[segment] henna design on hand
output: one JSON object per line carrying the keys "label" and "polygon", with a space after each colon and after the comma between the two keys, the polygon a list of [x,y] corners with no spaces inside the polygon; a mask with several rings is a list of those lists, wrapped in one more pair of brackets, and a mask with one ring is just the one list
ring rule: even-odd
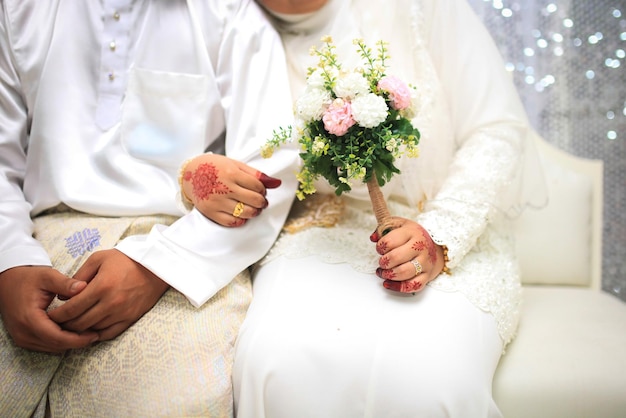
{"label": "henna design on hand", "polygon": [[401,283],[401,287],[400,291],[403,292],[409,293],[418,291],[422,288],[423,284],[421,282],[417,281],[410,281],[406,282],[406,281]]}
{"label": "henna design on hand", "polygon": [[420,290],[424,285],[420,282],[409,282],[405,281],[401,282],[393,281],[384,281],[382,286],[389,290],[405,293],[412,293]]}
{"label": "henna design on hand", "polygon": [[205,163],[201,163],[194,172],[187,170],[184,172],[183,179],[186,181],[191,181],[193,193],[198,200],[208,200],[212,194],[226,194],[232,191],[223,183],[219,181],[218,175],[218,171],[213,164]]}
{"label": "henna design on hand", "polygon": [[388,244],[386,242],[382,241],[378,241],[376,245],[377,252],[382,255],[386,253],[388,248]]}
{"label": "henna design on hand", "polygon": [[390,261],[388,256],[384,256],[380,258],[379,264],[380,266],[385,269],[389,266]]}
{"label": "henna design on hand", "polygon": [[425,250],[428,254],[429,260],[434,266],[437,260],[437,256],[436,245],[425,230],[421,227],[423,237],[426,240],[422,241],[417,241],[412,244],[412,248],[414,251],[421,252]]}

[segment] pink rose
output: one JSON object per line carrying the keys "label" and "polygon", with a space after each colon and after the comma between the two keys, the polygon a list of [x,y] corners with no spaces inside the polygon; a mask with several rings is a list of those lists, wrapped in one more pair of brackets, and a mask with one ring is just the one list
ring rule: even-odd
{"label": "pink rose", "polygon": [[394,76],[385,76],[378,82],[378,88],[388,93],[391,103],[391,107],[397,110],[401,110],[409,107],[411,103],[411,93],[409,87],[400,79]]}
{"label": "pink rose", "polygon": [[337,136],[342,136],[347,132],[349,128],[355,124],[355,121],[352,115],[352,111],[350,103],[339,98],[336,98],[327,109],[322,118],[326,131]]}

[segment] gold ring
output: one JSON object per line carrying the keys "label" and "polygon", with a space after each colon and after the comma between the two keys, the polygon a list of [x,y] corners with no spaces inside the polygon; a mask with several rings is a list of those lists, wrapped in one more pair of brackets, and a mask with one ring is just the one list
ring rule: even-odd
{"label": "gold ring", "polygon": [[415,260],[411,260],[411,263],[414,265],[415,269],[415,276],[419,275],[423,270],[423,268],[420,262],[414,259]]}
{"label": "gold ring", "polygon": [[239,218],[242,213],[243,213],[244,207],[244,203],[240,202],[238,202],[235,206],[234,210],[232,214],[234,217]]}

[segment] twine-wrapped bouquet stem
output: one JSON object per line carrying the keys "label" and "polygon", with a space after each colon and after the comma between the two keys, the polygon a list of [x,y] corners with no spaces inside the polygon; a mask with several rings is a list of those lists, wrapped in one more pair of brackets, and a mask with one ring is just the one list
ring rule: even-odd
{"label": "twine-wrapped bouquet stem", "polygon": [[393,228],[393,220],[380,186],[375,175],[372,175],[370,179],[366,182],[373,210],[377,223],[377,231],[379,238]]}

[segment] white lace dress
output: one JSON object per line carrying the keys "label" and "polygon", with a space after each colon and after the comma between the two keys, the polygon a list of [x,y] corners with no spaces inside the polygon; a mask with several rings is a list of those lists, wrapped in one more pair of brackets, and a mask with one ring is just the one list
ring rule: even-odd
{"label": "white lace dress", "polygon": [[[470,417],[501,416],[491,396],[492,376],[505,346],[515,336],[521,301],[519,275],[507,216],[543,198],[530,187],[539,178],[528,172],[533,161],[525,113],[492,41],[464,0],[332,0],[316,14],[277,21],[287,51],[295,95],[303,86],[306,68],[313,63],[307,49],[327,33],[333,36],[341,62],[355,57],[351,39],[359,37],[371,45],[380,39],[390,42],[391,73],[419,87],[421,109],[414,122],[422,133],[419,158],[400,161],[401,174],[383,188],[393,215],[417,220],[437,243],[447,245],[451,275],[442,274],[414,297],[385,290],[375,272],[379,257],[368,237],[376,228],[365,185],[340,198],[345,209],[334,227],[309,227],[295,233],[284,233],[255,273],[253,302],[238,338],[234,369],[235,400],[238,417],[400,417],[447,416]],[[329,187],[319,183],[320,192],[333,193]]]}

